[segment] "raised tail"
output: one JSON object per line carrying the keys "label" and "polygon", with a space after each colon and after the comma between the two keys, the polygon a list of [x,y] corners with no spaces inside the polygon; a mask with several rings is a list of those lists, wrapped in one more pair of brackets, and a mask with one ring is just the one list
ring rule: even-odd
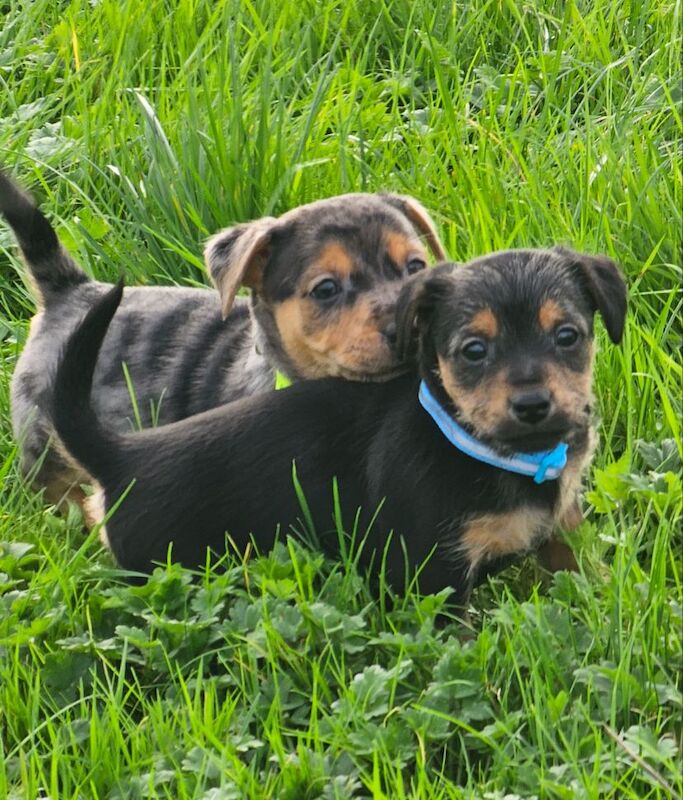
{"label": "raised tail", "polygon": [[120,281],[113,288],[96,301],[67,341],[56,374],[53,397],[52,422],[58,435],[69,454],[94,478],[101,481],[105,479],[108,465],[112,463],[121,447],[122,437],[104,427],[94,411],[91,401],[91,392],[94,370],[102,343],[111,321],[121,301],[124,283]]}
{"label": "raised tail", "polygon": [[13,230],[18,241],[35,287],[43,304],[49,302],[51,296],[73,286],[90,281],[89,277],[80,269],[62,246],[53,227],[45,216],[37,207],[34,201],[0,170],[0,212]]}

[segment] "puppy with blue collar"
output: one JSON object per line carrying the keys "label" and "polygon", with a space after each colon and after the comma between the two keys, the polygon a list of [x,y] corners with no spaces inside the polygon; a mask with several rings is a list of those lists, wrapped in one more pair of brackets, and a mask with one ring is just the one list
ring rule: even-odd
{"label": "puppy with blue collar", "polygon": [[338,486],[342,518],[351,526],[360,508],[359,530],[367,531],[360,555],[361,565],[383,573],[398,591],[415,576],[423,594],[452,586],[456,603],[465,604],[474,585],[518,556],[539,549],[572,508],[595,444],[592,384],[594,314],[600,312],[612,342],[621,341],[627,305],[625,282],[611,259],[558,249],[497,252],[460,267],[446,263],[407,282],[398,298],[396,323],[399,349],[417,365],[410,373],[378,385],[331,379],[307,382],[224,406],[167,426],[130,434],[115,432],[97,415],[89,396],[98,350],[122,296],[119,286],[97,301],[69,341],[55,378],[54,425],[67,450],[100,484],[93,510],[106,520],[105,538],[118,563],[127,568],[145,573],[168,556],[191,567],[205,562],[207,548],[221,554],[229,541],[242,552],[250,542],[267,551],[277,534],[295,528],[303,515],[292,479],[293,463],[322,547],[333,557],[339,550],[339,536],[333,521],[333,480]]}

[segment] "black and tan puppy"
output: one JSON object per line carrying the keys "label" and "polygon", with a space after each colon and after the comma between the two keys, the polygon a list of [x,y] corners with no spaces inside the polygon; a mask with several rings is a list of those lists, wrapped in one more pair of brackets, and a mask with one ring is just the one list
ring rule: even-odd
{"label": "black and tan puppy", "polygon": [[[445,254],[428,212],[412,198],[394,195],[348,194],[299,207],[278,218],[267,218],[229,228],[211,238],[206,249],[207,267],[219,291],[170,287],[130,287],[105,340],[94,378],[92,401],[98,413],[114,430],[130,430],[138,414],[143,427],[168,423],[274,386],[276,368],[291,379],[337,376],[359,380],[381,380],[396,374],[394,304],[403,279],[425,267],[427,258],[420,235],[439,259]],[[88,308],[111,287],[90,279],[64,250],[48,220],[8,178],[0,173],[0,211],[17,234],[40,305],[12,381],[12,414],[14,431],[20,445],[23,471],[31,475],[50,501],[83,500],[79,484],[88,477],[53,445],[49,411],[52,401],[54,364],[69,335]],[[234,298],[240,286],[251,288],[251,301]],[[122,366],[127,366],[137,411]]]}
{"label": "black and tan puppy", "polygon": [[459,267],[444,264],[404,286],[397,308],[398,337],[404,349],[416,348],[419,371],[384,383],[366,384],[330,379],[299,383],[284,391],[260,395],[161,428],[125,435],[112,431],[88,398],[98,349],[120,300],[118,288],[97,302],[69,343],[56,377],[54,417],[56,429],[71,454],[100,482],[100,513],[107,512],[129,491],[106,525],[106,538],[119,564],[143,572],[165,558],[171,543],[173,558],[189,566],[204,562],[207,547],[223,553],[227,535],[242,550],[252,538],[260,549],[270,548],[278,526],[285,532],[302,515],[290,475],[293,461],[323,548],[333,555],[340,545],[332,523],[332,479],[337,479],[344,518],[350,523],[361,507],[361,528],[383,504],[363,546],[363,565],[385,554],[388,579],[400,589],[406,575],[428,558],[418,578],[424,593],[452,585],[461,603],[482,574],[494,572],[511,557],[538,549],[572,503],[593,448],[592,405],[593,317],[599,310],[614,343],[621,339],[626,309],[625,284],[613,261],[561,250],[500,252]]}

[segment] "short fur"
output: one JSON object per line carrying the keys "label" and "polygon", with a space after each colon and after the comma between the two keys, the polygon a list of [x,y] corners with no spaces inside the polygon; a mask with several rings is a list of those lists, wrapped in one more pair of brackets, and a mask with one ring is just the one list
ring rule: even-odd
{"label": "short fur", "polygon": [[[68,451],[99,481],[101,510],[108,513],[124,492],[129,492],[106,525],[106,537],[117,561],[126,568],[147,572],[155,562],[164,561],[170,544],[173,558],[191,567],[204,562],[207,548],[223,553],[227,534],[242,551],[252,538],[262,551],[272,546],[277,527],[286,532],[302,515],[290,474],[293,461],[323,548],[334,556],[339,544],[332,522],[332,481],[338,481],[343,517],[349,525],[361,507],[361,531],[384,500],[364,546],[360,564],[377,566],[386,545],[386,574],[396,589],[427,558],[418,580],[423,593],[453,586],[457,603],[465,603],[474,584],[516,556],[542,547],[577,488],[576,478],[589,462],[593,441],[590,385],[594,311],[611,321],[611,338],[620,339],[626,308],[625,285],[614,263],[560,250],[502,252],[459,267],[444,264],[407,283],[396,307],[401,346],[418,354],[418,371],[383,383],[364,384],[330,379],[298,383],[288,389],[242,400],[164,427],[132,434],[116,433],[98,415],[88,397],[98,349],[121,298],[120,286],[99,300],[70,339],[56,377],[54,424]],[[460,423],[501,452],[550,448],[561,439],[569,444],[567,469],[560,479],[537,485],[532,479],[475,461],[452,447],[416,400],[420,377]],[[542,390],[557,371],[576,387],[570,396],[551,392],[547,417],[527,424],[514,416],[521,398]],[[544,330],[538,310],[551,297],[565,315],[554,331]],[[488,346],[488,358],[476,365],[465,357],[474,336]],[[475,324],[484,309],[489,323],[490,339]],[[483,386],[495,388],[495,410],[491,413]],[[567,325],[579,334],[575,345],[566,347]]]}
{"label": "short fur", "polygon": [[[382,380],[398,372],[394,342],[393,307],[401,284],[410,272],[423,268],[427,257],[419,236],[423,236],[438,259],[445,255],[429,213],[413,198],[391,195],[349,194],[298,207],[279,218],[266,218],[228,228],[211,238],[206,249],[207,266],[221,296],[210,290],[170,287],[130,287],[107,335],[94,376],[93,403],[99,415],[118,431],[131,430],[136,416],[121,362],[128,368],[142,425],[165,424],[272,387],[276,368],[293,380],[335,375],[363,380]],[[52,226],[30,198],[0,172],[0,212],[15,231],[40,305],[13,379],[11,392],[13,428],[20,445],[22,468],[45,493],[48,500],[56,503],[65,497],[81,502],[83,496],[78,484],[89,480],[55,445],[49,415],[53,390],[52,365],[84,312],[112,286],[89,279],[60,244]],[[340,291],[320,302],[311,295],[316,283],[332,279]],[[234,298],[241,285],[251,288],[251,299]],[[396,239],[405,246],[398,259],[392,256]],[[349,268],[341,269],[334,259],[335,253]]]}

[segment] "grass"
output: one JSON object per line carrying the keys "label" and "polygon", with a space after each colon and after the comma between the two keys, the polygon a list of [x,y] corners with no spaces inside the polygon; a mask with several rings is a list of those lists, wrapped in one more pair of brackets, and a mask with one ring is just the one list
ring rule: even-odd
{"label": "grass", "polygon": [[8,385],[34,307],[8,231],[0,229],[0,798],[415,799],[419,798],[673,798],[682,796],[681,755],[683,600],[680,457],[681,101],[681,3],[478,0],[465,4],[376,0],[223,1],[6,0],[0,7],[0,160],[34,188],[83,266],[102,279],[124,274],[129,282],[205,284],[200,243],[219,227],[343,191],[389,189],[413,193],[433,211],[452,256],[460,261],[496,248],[562,243],[611,255],[623,265],[631,288],[631,313],[624,344],[613,348],[602,334],[596,374],[603,438],[589,479],[589,519],[572,539],[583,573],[548,580],[531,563],[510,569],[474,595],[469,637],[457,625],[434,625],[442,597],[376,603],[351,563],[331,564],[289,540],[259,558],[231,560],[225,573],[202,572],[198,580],[169,564],[141,587],[130,587],[75,517],[57,518],[19,481],[9,420]]}

